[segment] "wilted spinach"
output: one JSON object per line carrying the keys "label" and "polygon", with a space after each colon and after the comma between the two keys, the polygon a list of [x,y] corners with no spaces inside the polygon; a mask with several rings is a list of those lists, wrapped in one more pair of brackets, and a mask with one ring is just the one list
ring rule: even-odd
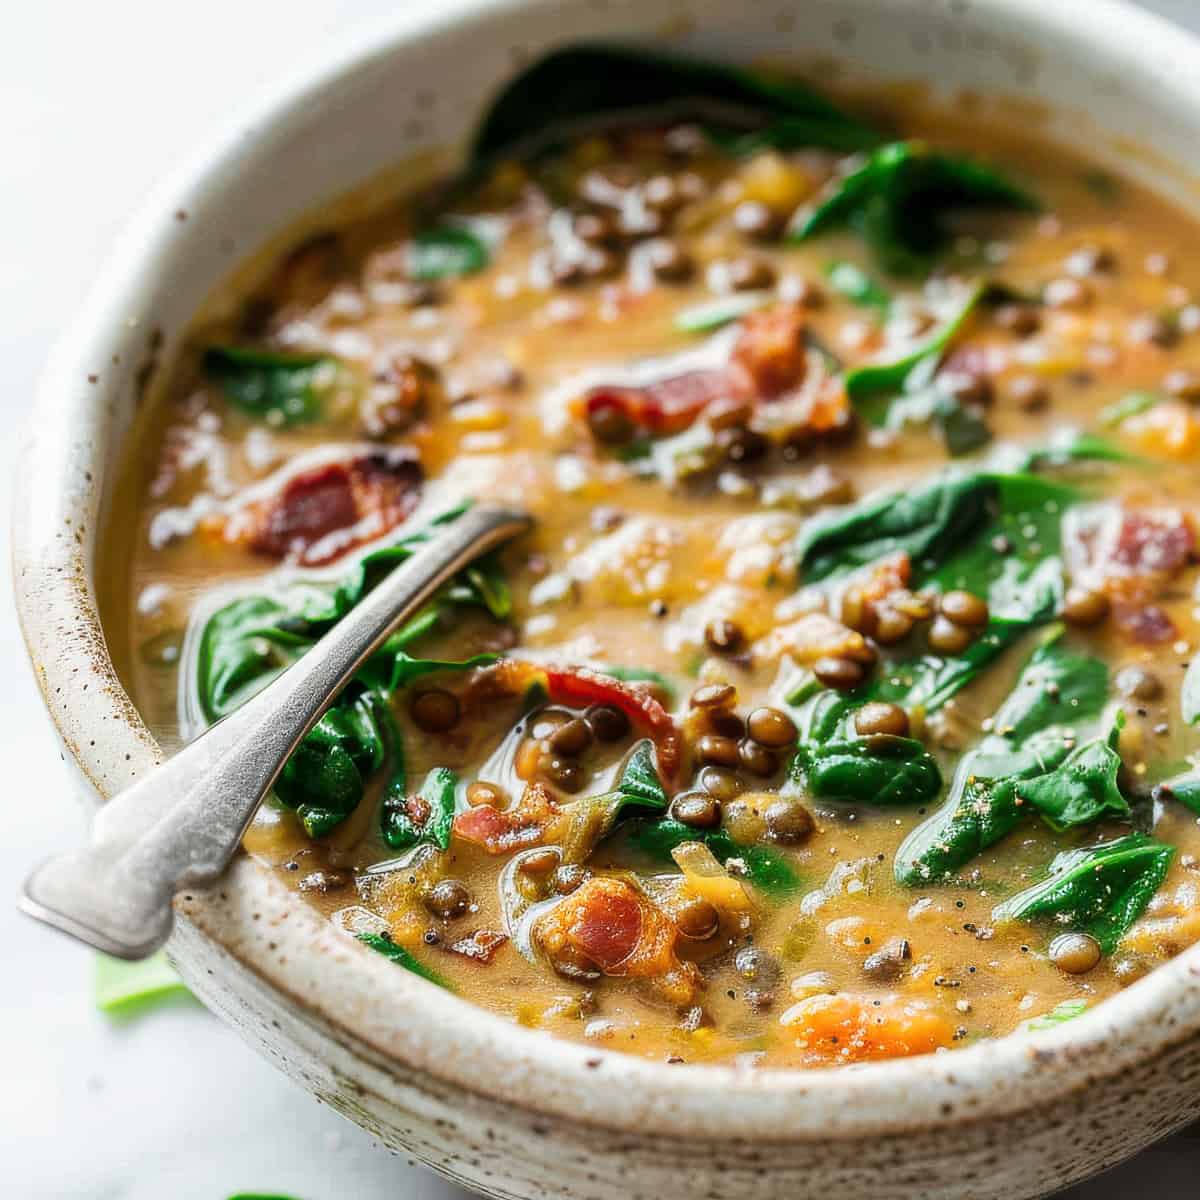
{"label": "wilted spinach", "polygon": [[219,384],[226,399],[236,407],[252,417],[279,425],[293,425],[321,419],[325,397],[336,383],[339,370],[337,359],[325,354],[289,353],[234,346],[210,346],[204,353],[203,364],[206,375]]}
{"label": "wilted spinach", "polygon": [[802,781],[813,796],[826,801],[859,803],[887,806],[924,804],[935,798],[941,790],[942,778],[936,761],[920,742],[914,738],[877,735],[829,742],[807,741],[799,745],[791,766],[792,776]]}
{"label": "wilted spinach", "polygon": [[877,132],[841,111],[801,83],[735,67],[636,47],[592,43],[565,47],[543,57],[507,84],[491,105],[473,141],[469,167],[476,173],[504,158],[532,156],[562,143],[572,133],[658,113],[678,119],[696,119],[717,143],[738,154],[767,144],[783,150],[812,145],[847,151],[870,149],[882,140]]}
{"label": "wilted spinach", "polygon": [[813,205],[801,210],[793,220],[789,237],[799,242],[835,227],[850,225],[860,231],[882,266],[895,275],[926,272],[946,239],[944,217],[953,210],[982,207],[1037,211],[1037,200],[996,171],[970,158],[942,153],[917,140],[881,145],[845,174],[834,179]]}
{"label": "wilted spinach", "polygon": [[[444,767],[435,768],[428,773],[417,795],[410,798],[406,786],[402,761],[394,762],[392,773],[384,793],[381,814],[381,829],[384,840],[392,849],[405,849],[421,843],[431,843],[443,851],[449,846],[456,803],[457,778],[454,772]],[[396,759],[402,759],[398,738],[393,753]]]}
{"label": "wilted spinach", "polygon": [[424,979],[438,986],[451,990],[449,983],[437,973],[423,964],[406,949],[384,934],[362,933],[355,935],[359,941],[396,964],[401,966]]}
{"label": "wilted spinach", "polygon": [[480,271],[488,264],[490,253],[487,243],[466,225],[443,223],[419,231],[409,242],[407,272],[412,279],[431,280],[464,276]]}
{"label": "wilted spinach", "polygon": [[[370,777],[387,765],[389,775],[385,790],[384,829],[404,845],[401,819],[406,783],[401,739],[390,708],[391,696],[422,675],[442,671],[459,671],[495,661],[491,654],[450,662],[414,657],[406,649],[462,606],[483,608],[498,620],[508,617],[511,604],[507,586],[495,557],[479,561],[459,573],[429,605],[388,638],[293,753],[275,785],[276,799],[297,812],[310,837],[326,835],[359,805]],[[203,627],[195,663],[195,692],[205,718],[211,723],[237,709],[305,653],[391,569],[408,558],[442,526],[465,511],[459,507],[401,541],[368,554],[335,585],[300,584],[279,597],[247,596],[235,599],[213,614]]]}
{"label": "wilted spinach", "polygon": [[828,264],[825,271],[826,276],[832,288],[850,301],[862,307],[873,308],[885,314],[891,305],[891,296],[869,275],[855,264],[847,261],[836,261]]}
{"label": "wilted spinach", "polygon": [[1111,954],[1127,930],[1141,914],[1164,879],[1175,852],[1174,848],[1140,833],[1132,833],[1116,840],[1060,853],[1051,862],[1047,878],[1003,902],[992,911],[994,921],[1053,921],[1056,925],[1087,933],[1096,939],[1105,954]]}

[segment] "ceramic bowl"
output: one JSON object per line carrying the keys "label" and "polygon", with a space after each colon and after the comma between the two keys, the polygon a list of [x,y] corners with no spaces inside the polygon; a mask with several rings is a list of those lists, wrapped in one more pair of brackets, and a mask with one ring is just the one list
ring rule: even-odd
{"label": "ceramic bowl", "polygon": [[[181,895],[170,952],[196,994],[302,1085],[392,1147],[481,1192],[504,1197],[570,1196],[584,1200],[836,1196],[840,1198],[1035,1197],[1116,1162],[1196,1116],[1200,1097],[1200,946],[1056,1032],[986,1042],[958,1052],[858,1067],[804,1072],[658,1064],[519,1028],[396,968],[323,921],[264,870],[242,857],[215,888]],[[872,79],[923,82],[939,90],[1014,98],[1049,131],[1135,170],[1192,207],[1200,207],[1193,182],[1169,164],[1189,162],[1200,139],[1200,44],[1156,19],[1106,0],[510,0],[399,21],[303,70],[154,199],[126,236],[75,329],[53,356],[41,389],[17,487],[14,540],[17,604],[38,681],[66,751],[99,801],[153,767],[161,754],[112,669],[94,600],[96,530],[147,374],[172,353],[195,310],[237,263],[300,216],[412,153],[460,144],[492,91],[528,58],[565,41],[597,36],[659,41],[738,61],[769,56]]]}

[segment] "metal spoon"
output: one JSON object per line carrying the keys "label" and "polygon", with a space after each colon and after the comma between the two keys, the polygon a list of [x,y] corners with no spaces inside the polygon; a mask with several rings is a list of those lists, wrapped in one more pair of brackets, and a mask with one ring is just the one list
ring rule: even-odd
{"label": "metal spoon", "polygon": [[49,860],[30,875],[19,903],[24,912],[112,955],[128,959],[146,958],[166,941],[173,923],[172,898],[177,890],[215,880],[227,866],[257,810],[291,753],[366,659],[379,648],[393,627],[429,600],[438,588],[472,560],[532,526],[531,517],[518,511],[474,507],[393,571],[296,663],[235,712],[206,731],[149,776],[111,799],[95,816],[89,848]]}

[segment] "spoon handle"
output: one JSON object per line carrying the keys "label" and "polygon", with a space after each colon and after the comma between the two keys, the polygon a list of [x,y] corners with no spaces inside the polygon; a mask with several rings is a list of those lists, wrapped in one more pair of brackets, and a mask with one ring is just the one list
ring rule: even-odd
{"label": "spoon handle", "polygon": [[472,508],[388,575],[299,660],[244,705],[212,727],[144,779],[112,798],[96,815],[89,847],[48,860],[29,877],[19,904],[26,913],[112,955],[128,959],[144,958],[165,943],[173,921],[172,898],[178,889],[212,881],[222,873],[289,756],[364,662],[377,650],[395,626],[426,603],[443,584],[474,559],[531,527],[524,513],[490,508]]}

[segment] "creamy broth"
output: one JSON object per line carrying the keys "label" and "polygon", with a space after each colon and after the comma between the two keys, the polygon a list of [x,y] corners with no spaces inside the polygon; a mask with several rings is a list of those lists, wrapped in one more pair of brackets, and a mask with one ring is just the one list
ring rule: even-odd
{"label": "creamy broth", "polygon": [[[733,155],[677,121],[585,135],[535,159],[498,161],[462,195],[426,191],[294,247],[227,319],[196,327],[139,439],[109,531],[106,623],[122,676],[151,728],[168,749],[200,731],[330,623],[329,598],[365,555],[409,537],[468,497],[527,507],[538,526],[442,605],[404,650],[415,660],[498,662],[391,678],[293,766],[247,836],[246,849],[342,928],[517,1023],[659,1059],[821,1065],[951,1048],[1069,1015],[1116,992],[1200,937],[1200,834],[1192,791],[1159,786],[1186,773],[1197,745],[1179,698],[1195,640],[1195,466],[1200,433],[1200,272],[1193,221],[1153,194],[1025,131],[914,106],[895,135],[958,163],[967,152],[1040,201],[952,210],[920,273],[890,271],[855,219],[790,238],[853,166],[841,149],[759,149]],[[1013,913],[1060,852],[1124,839],[1130,864],[1107,876],[1095,906]],[[941,487],[940,512],[874,552],[870,496],[895,493],[887,511]],[[935,696],[914,687],[912,663],[930,652],[942,667],[983,658]],[[855,371],[925,349],[923,371],[873,389]],[[1019,676],[1049,704],[1050,717],[1004,726]],[[959,802],[981,831],[905,840]],[[262,597],[234,655],[217,614]],[[420,241],[439,205],[462,220],[438,245]],[[973,552],[960,580],[937,572]]]}

